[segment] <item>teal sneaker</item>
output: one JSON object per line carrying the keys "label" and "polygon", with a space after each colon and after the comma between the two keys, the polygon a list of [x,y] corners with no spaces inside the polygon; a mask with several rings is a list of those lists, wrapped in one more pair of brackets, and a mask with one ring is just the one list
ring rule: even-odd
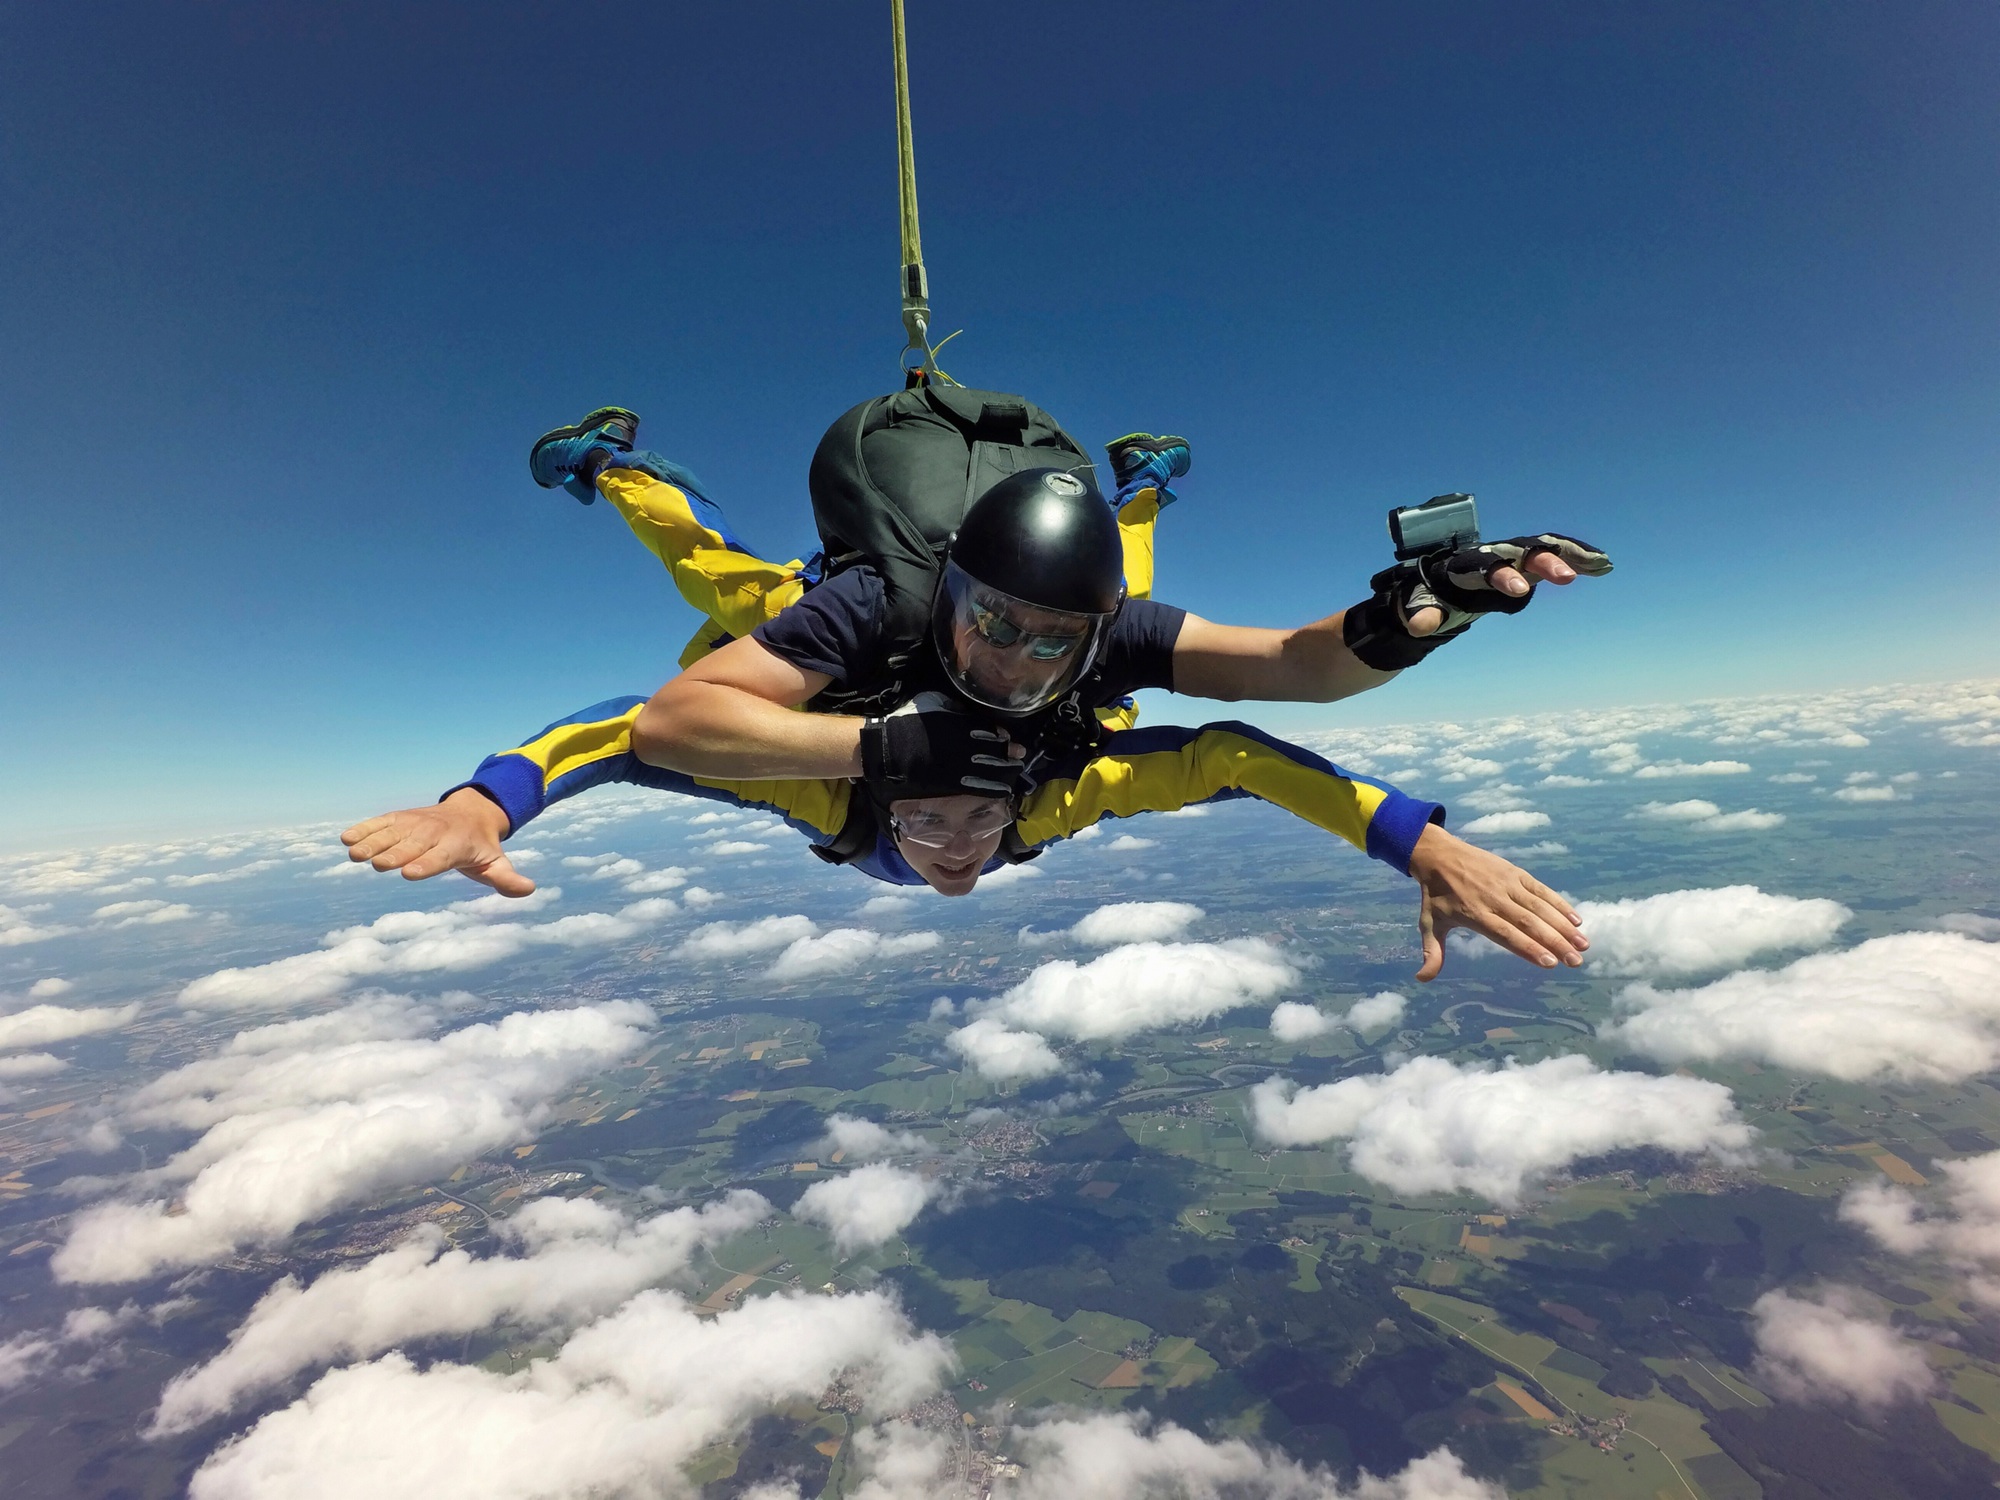
{"label": "teal sneaker", "polygon": [[576,424],[555,429],[537,439],[530,452],[530,475],[543,488],[561,487],[585,505],[595,502],[594,478],[609,456],[633,450],[640,418],[624,408],[608,407],[593,411]]}
{"label": "teal sneaker", "polygon": [[1187,474],[1191,466],[1191,450],[1187,439],[1179,436],[1132,433],[1114,440],[1106,445],[1116,483],[1113,509],[1120,508],[1143,488],[1155,488],[1158,492],[1158,503],[1163,509],[1178,497],[1168,486],[1169,481]]}

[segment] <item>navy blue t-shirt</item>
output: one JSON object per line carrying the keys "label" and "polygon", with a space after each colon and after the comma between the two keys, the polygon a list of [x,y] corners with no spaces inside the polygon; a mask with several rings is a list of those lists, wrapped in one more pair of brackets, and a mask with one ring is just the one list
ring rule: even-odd
{"label": "navy blue t-shirt", "polygon": [[[866,680],[880,658],[879,642],[885,611],[885,588],[878,573],[866,565],[854,567],[807,591],[801,599],[755,629],[752,636],[779,657],[801,669],[824,675],[843,685]],[[1114,620],[1097,659],[1096,674],[1101,682],[1100,705],[1112,704],[1141,688],[1173,689],[1172,652],[1186,616],[1184,609],[1147,600],[1126,600]]]}

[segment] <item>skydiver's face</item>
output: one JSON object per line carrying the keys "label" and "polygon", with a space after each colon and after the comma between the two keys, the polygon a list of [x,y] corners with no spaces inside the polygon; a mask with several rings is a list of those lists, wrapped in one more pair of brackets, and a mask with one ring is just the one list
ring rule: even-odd
{"label": "skydiver's face", "polygon": [[898,852],[930,887],[947,896],[961,896],[972,892],[986,863],[995,855],[1012,814],[1004,799],[966,795],[903,799],[890,804],[891,830]]}

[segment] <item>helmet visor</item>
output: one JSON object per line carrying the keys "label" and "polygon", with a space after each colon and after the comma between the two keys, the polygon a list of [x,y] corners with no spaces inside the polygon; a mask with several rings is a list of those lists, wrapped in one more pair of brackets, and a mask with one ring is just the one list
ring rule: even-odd
{"label": "helmet visor", "polygon": [[1036,606],[979,582],[954,563],[946,562],[934,610],[934,633],[945,670],[958,690],[974,702],[1006,714],[1030,714],[1053,703],[1089,669],[1112,614],[1073,613]]}

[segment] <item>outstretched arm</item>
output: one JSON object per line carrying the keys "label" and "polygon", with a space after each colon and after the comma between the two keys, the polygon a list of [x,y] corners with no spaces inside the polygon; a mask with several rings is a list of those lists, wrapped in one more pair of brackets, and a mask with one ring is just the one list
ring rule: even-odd
{"label": "outstretched arm", "polygon": [[[1292,630],[1220,625],[1190,614],[1176,642],[1173,657],[1174,692],[1227,701],[1253,700],[1330,702],[1381,686],[1421,655],[1447,618],[1441,609],[1427,605],[1409,613],[1407,620],[1372,620],[1369,627],[1405,636],[1387,653],[1363,643],[1367,630],[1348,618],[1369,607],[1366,603]],[[1579,572],[1554,551],[1521,549],[1520,561],[1493,567],[1484,583],[1491,592],[1513,601],[1525,600],[1535,581],[1567,585]]]}
{"label": "outstretched arm", "polygon": [[1023,805],[1017,831],[1031,846],[1069,837],[1102,819],[1251,796],[1282,807],[1416,879],[1424,892],[1420,923],[1426,952],[1419,980],[1434,978],[1443,963],[1443,935],[1456,926],[1476,931],[1522,958],[1543,966],[1580,963],[1586,944],[1575,914],[1561,897],[1498,855],[1461,841],[1437,825],[1445,813],[1440,805],[1410,797],[1389,784],[1348,772],[1319,756],[1242,723],[1218,723],[1195,729],[1154,726],[1111,736],[1096,754],[1044,780]]}
{"label": "outstretched arm", "polygon": [[342,833],[351,859],[420,880],[455,869],[508,896],[524,896],[536,889],[533,881],[515,871],[500,844],[552,804],[607,781],[641,785],[778,813],[807,837],[820,842],[838,832],[846,820],[850,787],[846,780],[809,778],[742,780],[693,776],[649,764],[634,749],[634,727],[648,701],[629,696],[601,703],[549,726],[520,747],[488,756],[467,780],[433,806],[408,809],[366,820]]}

